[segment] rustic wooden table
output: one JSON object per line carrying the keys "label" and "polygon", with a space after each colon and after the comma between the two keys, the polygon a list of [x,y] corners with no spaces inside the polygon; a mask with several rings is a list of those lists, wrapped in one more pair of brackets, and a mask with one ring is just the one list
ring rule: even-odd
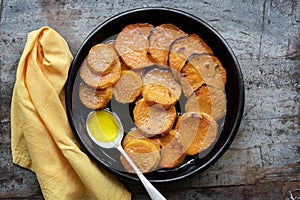
{"label": "rustic wooden table", "polygon": [[[116,0],[95,1],[61,0],[0,0],[0,73],[1,92],[0,133],[0,198],[43,199],[42,194],[35,176],[32,172],[14,165],[12,161],[10,146],[10,103],[18,62],[24,47],[28,33],[43,26],[48,25],[58,31],[67,41],[73,54],[75,54],[83,40],[97,25],[112,16],[126,10],[138,7],[159,6],[176,8],[191,13],[212,25],[227,41],[235,53],[240,63],[244,75],[246,99],[243,119],[237,135],[229,150],[213,165],[204,172],[189,179],[176,183],[156,186],[169,199],[300,199],[300,133],[299,129],[300,75],[300,15],[299,0],[254,0],[250,1],[220,0],[201,1],[193,0],[156,1],[142,0],[138,1]],[[146,199],[147,195],[139,184],[125,183],[132,192],[134,199]]]}

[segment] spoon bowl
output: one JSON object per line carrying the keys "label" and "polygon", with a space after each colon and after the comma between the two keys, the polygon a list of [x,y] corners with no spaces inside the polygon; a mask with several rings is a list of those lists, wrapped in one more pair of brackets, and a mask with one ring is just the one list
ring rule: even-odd
{"label": "spoon bowl", "polygon": [[106,149],[115,148],[121,144],[122,139],[124,135],[124,131],[123,126],[119,118],[116,113],[108,111],[109,110],[102,110],[97,112],[103,112],[107,113],[111,115],[115,121],[118,128],[118,132],[117,136],[113,141],[107,142],[103,142],[96,139],[89,128],[89,127],[88,123],[91,118],[97,111],[93,111],[89,113],[86,122],[86,126],[88,134],[93,141],[99,146],[103,148],[108,148]]}

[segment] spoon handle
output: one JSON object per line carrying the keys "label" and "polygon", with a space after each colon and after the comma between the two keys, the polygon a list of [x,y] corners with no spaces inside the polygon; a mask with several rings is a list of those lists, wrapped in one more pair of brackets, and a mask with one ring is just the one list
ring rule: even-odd
{"label": "spoon handle", "polygon": [[134,170],[138,176],[148,193],[151,199],[154,200],[166,200],[166,199],[146,178],[137,167],[128,155],[124,150],[121,145],[119,145],[116,147],[125,158]]}

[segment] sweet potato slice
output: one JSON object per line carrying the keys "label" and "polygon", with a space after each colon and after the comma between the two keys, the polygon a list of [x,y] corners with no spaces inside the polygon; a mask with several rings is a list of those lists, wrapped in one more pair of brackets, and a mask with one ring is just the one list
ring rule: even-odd
{"label": "sweet potato slice", "polygon": [[162,147],[161,152],[161,158],[159,166],[162,168],[173,168],[179,166],[183,161],[186,155],[183,148],[182,139],[182,138],[178,131],[172,130],[167,134],[165,135],[161,138]]}
{"label": "sweet potato slice", "polygon": [[180,116],[176,124],[175,130],[176,130],[180,133],[182,138],[184,149],[188,155],[195,155],[206,149],[211,146],[216,139],[218,131],[218,125],[214,119],[209,115],[205,113],[201,112],[188,112]]}
{"label": "sweet potato slice", "polygon": [[168,61],[171,68],[175,71],[180,72],[185,63],[190,56],[195,53],[202,54],[208,54],[213,55],[212,51],[207,45],[199,36],[195,34],[191,34],[191,35],[184,36],[175,40],[170,46],[169,59]]}
{"label": "sweet potato slice", "polygon": [[130,103],[136,100],[136,98],[140,95],[142,91],[143,85],[142,81],[139,75],[132,71],[131,71],[125,70],[127,71],[122,71],[121,76],[117,82],[114,87],[114,96],[116,100],[117,101],[124,104],[126,103]]}
{"label": "sweet potato slice", "polygon": [[219,88],[223,90],[225,86],[224,79],[224,74],[225,76],[225,82],[226,80],[226,70],[222,71],[222,75],[219,69],[219,65],[223,69],[224,69],[221,64],[215,56],[213,56],[206,54],[193,54],[193,55],[181,70],[181,76],[180,80],[182,87],[184,93],[186,97],[190,96],[191,94],[203,84],[211,85],[215,87]]}
{"label": "sweet potato slice", "polygon": [[[134,139],[136,140],[131,140],[123,147],[125,151],[142,173],[146,173],[150,172],[154,170],[158,167],[160,160],[160,154],[158,149],[149,141],[141,139]],[[130,173],[134,173],[134,171],[129,164],[126,159],[122,156],[121,156],[120,160],[126,170]]]}
{"label": "sweet potato slice", "polygon": [[171,24],[161,24],[153,29],[150,34],[149,37],[149,48],[148,53],[150,57],[153,62],[161,67],[169,67],[168,64],[168,57],[170,46],[171,43],[176,39],[180,37],[182,37],[186,35],[186,33],[181,30],[177,27]]}
{"label": "sweet potato slice", "polygon": [[189,97],[185,106],[185,111],[188,112],[204,112],[210,115],[216,120],[218,120],[222,118],[226,113],[226,96],[223,90],[216,88],[212,86],[204,85],[203,85],[198,89]]}
{"label": "sweet potato slice", "polygon": [[178,99],[180,98],[181,94],[181,87],[179,83],[175,80],[173,75],[171,71],[168,69],[164,69],[154,68],[150,70],[146,72],[146,73],[142,78],[143,83],[146,87],[146,85],[155,84],[159,84],[164,85],[173,91],[176,95]]}
{"label": "sweet potato slice", "polygon": [[153,65],[152,61],[149,59],[147,54],[148,48],[148,37],[153,27],[151,24],[145,23],[139,23],[137,24],[131,24],[126,26],[119,34],[116,40],[116,42],[115,47],[119,55],[126,65],[131,69],[135,69],[142,68]]}
{"label": "sweet potato slice", "polygon": [[116,61],[117,57],[117,53],[116,52],[111,44],[106,44],[103,43],[95,45],[90,49],[88,56],[87,57],[87,61],[89,66],[94,73],[106,73],[110,71],[112,69],[111,68]]}
{"label": "sweet potato slice", "polygon": [[189,97],[193,92],[204,84],[204,79],[201,74],[193,64],[189,62],[182,68],[180,78],[181,87],[183,92],[186,97]]}
{"label": "sweet potato slice", "polygon": [[114,85],[120,77],[121,73],[121,66],[119,60],[116,60],[116,62],[112,67],[111,71],[110,72],[106,74],[96,73],[92,72],[88,66],[86,59],[85,59],[80,68],[80,75],[84,82],[90,86],[99,89],[101,89]]}
{"label": "sweet potato slice", "polygon": [[145,136],[145,134],[141,131],[138,129],[136,128],[130,131],[130,132],[126,134],[122,141],[122,145],[123,147],[127,145],[127,143],[131,141],[131,140],[140,139],[150,141],[159,151],[161,148],[161,142],[159,137],[149,137]]}
{"label": "sweet potato slice", "polygon": [[107,103],[111,100],[112,96],[112,91],[113,91],[112,87],[108,87],[104,89],[96,89],[89,86],[83,82],[79,84],[79,97],[81,101],[87,108],[94,109],[98,109],[106,107]]}
{"label": "sweet potato slice", "polygon": [[[188,63],[192,66],[197,69],[198,73],[203,77],[205,83],[221,89],[225,89],[224,88],[226,81],[226,72],[222,65],[218,59],[217,57],[211,55],[205,54],[200,54],[202,55],[197,54],[190,59]],[[183,73],[185,67],[182,70]]]}
{"label": "sweet potato slice", "polygon": [[170,106],[175,105],[178,99],[176,95],[172,90],[165,86],[160,84],[153,83],[145,86],[143,86],[142,95],[145,100],[149,102],[156,103],[165,106],[166,108]]}
{"label": "sweet potato slice", "polygon": [[174,106],[171,106],[171,107],[167,109],[162,106],[163,105],[157,104],[153,104],[148,102],[144,99],[143,98],[139,100],[138,100],[133,111],[135,125],[148,136],[160,135],[161,134],[167,133],[172,127],[175,121],[176,117],[176,111]]}

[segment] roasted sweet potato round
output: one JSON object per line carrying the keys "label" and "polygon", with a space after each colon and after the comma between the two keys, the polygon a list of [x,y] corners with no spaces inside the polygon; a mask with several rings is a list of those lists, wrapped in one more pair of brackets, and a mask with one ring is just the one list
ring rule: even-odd
{"label": "roasted sweet potato round", "polygon": [[195,53],[202,54],[208,54],[213,55],[212,51],[207,45],[199,36],[195,34],[191,34],[191,35],[184,36],[175,40],[171,45],[170,47],[169,58],[169,64],[171,68],[175,71],[180,72],[185,63],[190,56]]}
{"label": "roasted sweet potato round", "polygon": [[[154,170],[158,167],[160,160],[160,155],[159,151],[154,144],[147,140],[139,139],[134,139],[136,140],[131,140],[123,147],[125,151],[142,173],[146,173],[150,172]],[[131,173],[135,173],[127,161],[122,155],[121,157],[121,161],[123,165],[126,170],[127,171]]]}
{"label": "roasted sweet potato round", "polygon": [[99,89],[101,89],[114,85],[119,78],[120,78],[121,72],[121,66],[119,60],[116,60],[116,61],[115,65],[114,63],[110,72],[106,74],[103,74],[99,73],[99,74],[92,72],[87,63],[85,59],[81,66],[80,71],[80,75],[84,82],[90,86]]}
{"label": "roasted sweet potato round", "polygon": [[115,47],[120,57],[129,68],[134,69],[142,68],[153,65],[152,61],[149,59],[147,53],[149,44],[148,43],[148,37],[153,27],[151,24],[145,23],[138,23],[136,24],[131,24],[126,26],[119,34],[116,40],[116,42]]}
{"label": "roasted sweet potato round", "polygon": [[184,93],[187,98],[197,89],[204,84],[211,85],[218,88],[223,90],[225,86],[226,80],[226,72],[221,64],[217,58],[213,56],[206,54],[193,54],[185,65],[181,70],[180,82]]}
{"label": "roasted sweet potato round", "polygon": [[188,112],[204,112],[210,115],[216,120],[218,120],[225,116],[226,112],[226,96],[223,90],[210,86],[204,84],[198,89],[189,97],[185,106],[185,111]]}
{"label": "roasted sweet potato round", "polygon": [[174,105],[178,100],[178,98],[174,92],[170,89],[164,85],[160,84],[152,83],[154,84],[150,84],[143,87],[142,94],[143,97],[146,101],[159,104],[164,106],[167,108],[170,106]]}
{"label": "roasted sweet potato round", "polygon": [[139,100],[138,100],[133,111],[135,125],[146,134],[150,136],[158,135],[166,133],[171,129],[175,121],[176,117],[176,111],[174,106],[171,106],[171,107],[167,109],[163,106],[159,104],[153,104],[148,102],[144,99],[143,98]]}
{"label": "roasted sweet potato round", "polygon": [[216,139],[218,131],[218,125],[216,121],[209,115],[205,113],[201,112],[188,112],[180,116],[176,124],[175,130],[179,132],[182,138],[184,149],[188,155],[195,155],[211,146]]}
{"label": "roasted sweet potato round", "polygon": [[162,146],[161,153],[161,158],[159,166],[162,168],[173,168],[179,166],[183,161],[186,155],[186,154],[183,148],[183,143],[182,137],[179,132],[175,131],[176,130],[171,130],[168,134],[164,135],[161,139]]}
{"label": "roasted sweet potato round", "polygon": [[96,89],[89,86],[83,82],[82,82],[79,87],[79,97],[81,101],[87,108],[94,109],[98,109],[106,107],[107,103],[111,100],[112,96],[112,91],[113,91],[112,87],[108,87],[104,89]]}
{"label": "roasted sweet potato round", "polygon": [[106,73],[110,71],[117,58],[117,54],[112,45],[110,44],[101,43],[96,45],[91,48],[87,57],[88,66],[89,66],[94,73]]}
{"label": "roasted sweet potato round", "polygon": [[173,75],[171,71],[168,69],[164,69],[154,68],[150,70],[146,72],[146,73],[142,78],[143,84],[146,86],[152,84],[159,84],[164,85],[173,91],[176,95],[178,99],[180,98],[181,94],[181,87],[179,83],[175,80]]}
{"label": "roasted sweet potato round", "polygon": [[169,67],[168,64],[168,57],[170,46],[171,43],[176,39],[180,37],[182,37],[186,35],[186,33],[181,30],[177,27],[171,24],[161,24],[153,29],[150,34],[149,37],[149,46],[148,53],[150,57],[153,62],[161,67]]}
{"label": "roasted sweet potato round", "polygon": [[141,94],[143,86],[142,81],[139,75],[132,71],[125,70],[127,71],[122,71],[121,76],[117,82],[114,87],[114,96],[116,100],[117,101],[124,104],[126,103],[130,103],[136,100],[137,97]]}

